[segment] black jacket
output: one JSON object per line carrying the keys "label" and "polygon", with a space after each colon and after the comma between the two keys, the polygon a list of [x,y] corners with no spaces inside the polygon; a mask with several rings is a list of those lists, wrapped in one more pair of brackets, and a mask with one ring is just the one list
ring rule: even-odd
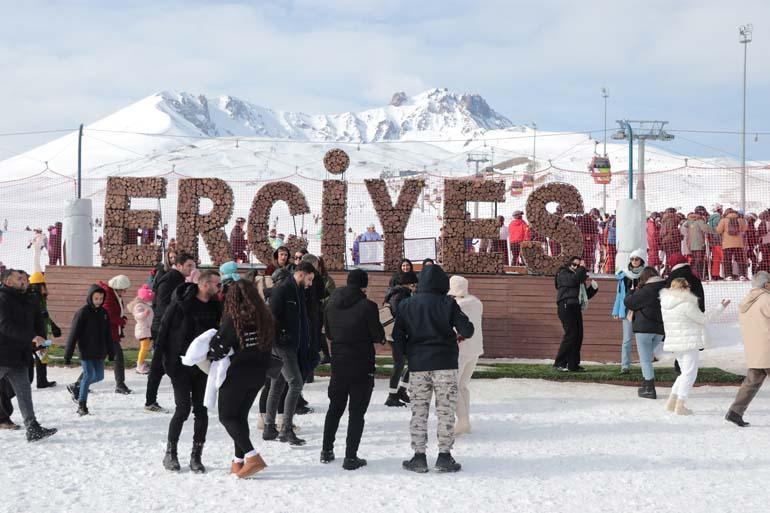
{"label": "black jacket", "polygon": [[205,303],[197,299],[198,287],[195,283],[186,283],[175,289],[171,304],[166,310],[161,321],[156,344],[163,357],[166,372],[171,376],[177,367],[181,365],[180,356],[185,354],[190,344],[197,336],[210,329],[218,329],[221,313],[221,304],[213,299]]}
{"label": "black jacket", "polygon": [[344,365],[361,365],[371,372],[374,368],[375,360],[375,352],[373,343],[384,343],[385,335],[384,330],[379,320],[379,309],[373,301],[367,299],[366,295],[360,288],[346,286],[335,290],[325,312],[325,327],[326,335],[331,341],[332,373],[336,362],[344,361]]}
{"label": "black jacket", "polygon": [[449,278],[440,266],[434,265],[422,269],[417,293],[401,302],[398,308],[393,333],[394,343],[397,349],[405,353],[408,358],[410,370],[414,372],[454,369],[458,368],[458,349],[457,334],[465,338],[471,337],[474,332],[474,326],[452,297],[448,296]]}
{"label": "black jacket", "polygon": [[36,325],[36,309],[24,296],[21,292],[9,287],[0,287],[0,366],[13,367],[26,367],[31,363],[33,356],[32,339],[37,336]]}
{"label": "black jacket", "polygon": [[670,288],[672,281],[677,278],[685,278],[690,286],[690,290],[698,299],[699,309],[703,312],[705,312],[705,295],[701,280],[693,273],[691,267],[685,264],[671,271],[666,281],[666,288]]}
{"label": "black jacket", "polygon": [[587,270],[583,267],[579,267],[573,272],[570,268],[565,266],[559,270],[555,278],[555,286],[557,290],[556,303],[560,304],[563,302],[571,306],[580,304],[579,297],[580,289],[580,285],[584,283],[588,276]]}
{"label": "black jacket", "polygon": [[211,348],[209,355],[211,359],[217,360],[226,356],[231,348],[235,352],[231,358],[225,383],[245,388],[260,386],[265,383],[265,373],[271,362],[271,350],[263,351],[257,345],[260,338],[258,329],[254,326],[248,326],[244,328],[243,339],[243,345],[237,335],[234,324],[230,318],[224,318],[220,327],[210,344]]}
{"label": "black jacket", "polygon": [[110,360],[114,360],[114,348],[107,311],[101,307],[95,308],[92,297],[95,292],[105,292],[99,285],[93,285],[89,289],[86,304],[81,309],[77,311],[72,321],[64,356],[65,363],[70,363],[76,344],[79,350],[81,359],[86,360],[102,360],[108,355]]}
{"label": "black jacket", "polygon": [[644,286],[628,293],[625,297],[624,302],[626,308],[633,311],[633,315],[632,328],[634,333],[652,333],[665,335],[659,296],[660,290],[667,287],[665,280],[655,281],[651,281],[656,279],[652,277]]}
{"label": "black jacket", "polygon": [[185,276],[175,268],[172,268],[161,276],[157,278],[153,285],[154,297],[152,306],[154,315],[151,330],[154,339],[158,337],[157,336],[164,313],[170,304],[172,299],[174,290],[179,286],[185,282]]}
{"label": "black jacket", "polygon": [[[273,289],[270,297],[269,306],[276,322],[276,336],[275,345],[282,349],[299,349],[301,329],[300,310],[307,312],[307,307],[300,305],[300,301],[306,301],[305,291],[298,286],[293,276]],[[309,320],[306,313],[305,327],[309,327]],[[308,330],[304,335],[309,341],[310,334]]]}

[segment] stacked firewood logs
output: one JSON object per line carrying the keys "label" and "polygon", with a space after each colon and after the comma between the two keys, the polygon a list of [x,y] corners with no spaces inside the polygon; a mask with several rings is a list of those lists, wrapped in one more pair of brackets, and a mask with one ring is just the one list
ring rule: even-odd
{"label": "stacked firewood logs", "polygon": [[404,255],[404,233],[414,207],[425,185],[424,179],[408,179],[404,181],[395,206],[393,204],[385,181],[381,179],[368,179],[365,183],[383,229],[384,249],[384,262],[386,270],[397,270]]}
{"label": "stacked firewood logs", "polygon": [[582,213],[584,209],[582,198],[579,192],[574,186],[564,183],[551,183],[540,187],[533,191],[528,198],[526,205],[527,218],[532,228],[542,235],[551,238],[561,245],[561,254],[554,256],[549,256],[544,253],[542,243],[533,241],[526,241],[521,244],[521,253],[529,272],[536,274],[555,275],[562,266],[566,264],[571,257],[583,255],[583,246],[581,233],[577,226],[556,214],[549,213],[546,209],[546,205],[550,203],[558,203],[562,208],[564,214]]}
{"label": "stacked firewood logs", "polygon": [[[234,207],[234,196],[231,187],[223,180],[216,178],[187,178],[179,181],[179,186],[177,212],[177,247],[179,251],[186,251],[198,260],[198,233],[202,236],[213,264],[217,266],[232,259],[231,254],[231,248],[224,227],[232,215]],[[213,204],[211,212],[204,214],[199,214],[200,198],[209,198]]]}
{"label": "stacked firewood logs", "polygon": [[158,229],[161,214],[155,210],[130,210],[131,198],[166,198],[166,178],[109,177],[107,184],[107,190],[105,200],[104,229],[103,233],[104,251],[102,261],[102,266],[153,266],[157,262],[159,248],[155,245],[125,245],[126,230]]}
{"label": "stacked firewood logs", "polygon": [[328,270],[345,270],[345,263],[346,233],[345,234],[347,195],[347,182],[335,180],[324,180],[323,185],[322,228],[322,235],[321,252],[323,256],[325,265]]}
{"label": "stacked firewood logs", "polygon": [[466,202],[474,201],[485,202],[503,202],[505,198],[505,183],[500,181],[484,180],[462,180],[446,179],[444,186],[445,195],[444,206],[444,219],[442,243],[443,266],[448,273],[501,273],[503,269],[502,255],[498,253],[479,254],[466,252],[465,239],[481,238],[496,239],[500,236],[497,219],[480,219],[472,220],[466,218]]}
{"label": "stacked firewood logs", "polygon": [[324,167],[329,173],[336,174],[342,174],[349,168],[350,160],[346,152],[338,148],[327,151],[323,159]]}
{"label": "stacked firewood logs", "polygon": [[[260,261],[265,264],[271,263],[273,251],[268,240],[270,212],[274,204],[278,201],[285,201],[288,205],[291,216],[311,213],[303,192],[295,185],[287,182],[273,182],[267,184],[259,190],[254,199],[250,210],[248,222],[248,239],[251,250]],[[307,247],[307,240],[290,234],[284,245],[288,247],[292,253]]]}

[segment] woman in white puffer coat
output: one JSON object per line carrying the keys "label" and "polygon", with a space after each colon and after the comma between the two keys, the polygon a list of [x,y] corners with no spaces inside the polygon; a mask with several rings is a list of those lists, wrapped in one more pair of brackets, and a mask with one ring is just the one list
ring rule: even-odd
{"label": "woman in white puffer coat", "polygon": [[686,279],[679,278],[672,280],[670,288],[661,290],[660,295],[661,311],[665,329],[664,351],[673,352],[681,368],[681,373],[673,384],[671,394],[665,408],[680,415],[689,415],[693,412],[685,407],[685,402],[697,377],[698,369],[699,351],[706,347],[704,328],[706,324],[720,316],[731,302],[727,299],[722,299],[721,307],[705,312],[701,312],[698,305],[698,298],[690,292],[690,287]]}
{"label": "woman in white puffer coat", "polygon": [[468,293],[468,280],[460,276],[451,276],[450,281],[450,288],[447,295],[453,296],[463,312],[474,325],[474,333],[472,337],[459,342],[458,372],[458,399],[456,409],[457,422],[455,426],[455,434],[462,434],[471,432],[469,413],[470,399],[469,384],[477,362],[483,351],[482,319],[483,315],[483,305],[479,298]]}

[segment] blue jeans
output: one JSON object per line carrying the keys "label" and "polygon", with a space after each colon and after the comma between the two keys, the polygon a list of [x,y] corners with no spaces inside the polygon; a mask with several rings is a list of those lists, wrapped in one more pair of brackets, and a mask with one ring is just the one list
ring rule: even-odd
{"label": "blue jeans", "polygon": [[636,333],[636,342],[643,376],[645,380],[654,380],[653,355],[655,348],[663,341],[663,335],[651,333]]}
{"label": "blue jeans", "polygon": [[104,364],[103,360],[90,359],[88,360],[81,360],[82,372],[82,379],[80,384],[79,401],[87,401],[89,390],[89,386],[94,383],[101,382],[104,378]]}
{"label": "blue jeans", "polygon": [[621,368],[626,369],[630,368],[631,364],[633,333],[632,322],[624,318],[622,319],[623,337],[621,353]]}

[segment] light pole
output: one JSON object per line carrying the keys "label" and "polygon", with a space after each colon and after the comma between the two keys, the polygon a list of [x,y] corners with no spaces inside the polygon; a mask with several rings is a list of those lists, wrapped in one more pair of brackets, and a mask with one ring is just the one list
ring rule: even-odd
{"label": "light pole", "polygon": [[[606,157],[607,155],[606,147],[607,137],[607,100],[609,96],[609,89],[603,86],[601,90],[604,101],[604,135],[603,152],[603,156]],[[607,184],[603,184],[603,212],[607,213],[606,212],[607,194]]]}
{"label": "light pole", "polygon": [[746,111],[746,93],[747,71],[747,51],[748,45],[752,40],[753,24],[739,26],[739,34],[740,38],[739,42],[744,45],[743,85],[742,114],[741,146],[740,150],[741,166],[740,199],[741,209],[746,212],[746,175],[745,152]]}

